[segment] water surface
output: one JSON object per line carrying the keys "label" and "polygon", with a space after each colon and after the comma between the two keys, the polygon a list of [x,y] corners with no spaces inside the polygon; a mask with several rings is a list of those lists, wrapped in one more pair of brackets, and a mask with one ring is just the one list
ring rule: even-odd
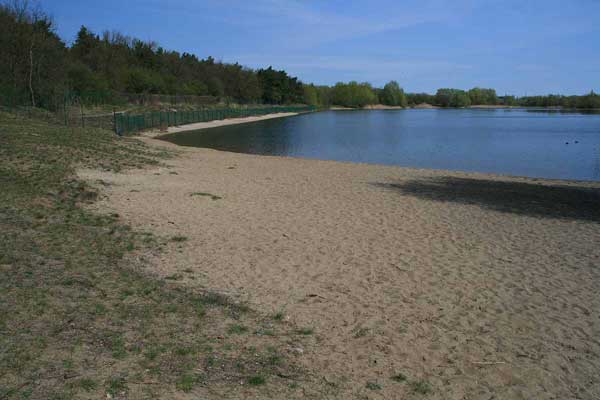
{"label": "water surface", "polygon": [[221,127],[204,130],[183,132],[163,136],[165,140],[184,146],[205,147],[228,151],[267,155],[274,155],[403,166],[408,167],[442,169],[561,179],[593,180],[600,181],[600,114],[596,113],[493,109],[409,110],[329,111]]}

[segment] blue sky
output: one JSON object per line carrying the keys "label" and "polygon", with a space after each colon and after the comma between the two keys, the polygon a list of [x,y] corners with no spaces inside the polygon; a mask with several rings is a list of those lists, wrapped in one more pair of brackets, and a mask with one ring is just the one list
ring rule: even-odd
{"label": "blue sky", "polygon": [[258,0],[248,1],[226,0],[44,0],[40,5],[53,16],[62,39],[71,42],[82,24],[97,32],[115,30],[145,40],[152,40],[169,49],[194,53],[203,58],[210,56],[228,62],[237,62],[252,67],[272,66],[286,71],[306,82],[325,84],[351,80],[366,81],[378,86],[394,78],[407,90],[432,92],[441,87],[471,88],[475,86],[496,88],[499,94],[509,93],[518,95],[555,93],[580,94],[593,89],[600,93],[600,0],[424,0],[368,1]]}

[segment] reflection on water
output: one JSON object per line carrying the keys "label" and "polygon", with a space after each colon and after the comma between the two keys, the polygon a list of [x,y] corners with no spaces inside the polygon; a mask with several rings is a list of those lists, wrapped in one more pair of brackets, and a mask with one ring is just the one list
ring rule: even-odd
{"label": "reflection on water", "polygon": [[600,180],[600,113],[592,111],[515,109],[465,109],[437,110],[425,110],[329,111],[190,132],[167,135],[164,139],[180,145],[212,148],[229,151],[269,155],[278,155],[413,167],[485,172],[536,177],[565,179]]}

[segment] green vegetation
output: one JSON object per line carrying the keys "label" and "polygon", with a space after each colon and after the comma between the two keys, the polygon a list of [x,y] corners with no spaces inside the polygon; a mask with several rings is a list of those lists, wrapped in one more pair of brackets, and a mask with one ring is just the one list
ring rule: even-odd
{"label": "green vegetation", "polygon": [[366,388],[370,390],[379,390],[383,389],[382,385],[378,384],[379,383],[369,381],[369,382],[366,383]]}
{"label": "green vegetation", "polygon": [[266,379],[263,376],[257,375],[253,376],[251,376],[248,380],[248,382],[249,384],[254,386],[263,385],[266,383]]}
{"label": "green vegetation", "polygon": [[188,240],[187,236],[177,235],[170,238],[174,242],[183,242]]}
{"label": "green vegetation", "polygon": [[352,81],[346,84],[339,81],[332,89],[331,99],[333,104],[348,107],[363,107],[367,105],[378,103],[378,98],[372,86],[368,83],[359,83]]}
{"label": "green vegetation", "polygon": [[[600,97],[593,92],[583,96],[564,96],[558,95],[517,97],[511,96],[497,96],[495,90],[476,87],[468,91],[448,88],[439,89],[435,95],[424,93],[405,93],[397,82],[391,80],[382,88],[373,88],[370,83],[340,82],[331,87],[306,84],[282,70],[275,70],[271,67],[255,70],[238,65],[219,62],[209,56],[203,59],[193,54],[166,50],[154,42],[135,39],[114,31],[97,34],[82,25],[72,46],[67,46],[56,33],[52,20],[41,11],[31,9],[26,0],[0,0],[0,106],[31,106],[53,111],[64,110],[64,121],[74,118],[66,108],[75,103],[85,105],[88,109],[93,106],[107,118],[87,121],[109,129],[112,122],[112,105],[127,105],[130,111],[145,112],[169,102],[178,102],[198,104],[266,104],[277,105],[302,103],[317,107],[342,106],[355,108],[376,104],[405,107],[426,103],[441,107],[465,107],[471,105],[495,105],[582,108],[600,108]],[[128,121],[126,125],[148,125],[153,116],[137,116],[133,121]],[[199,112],[198,108],[180,105],[177,111]],[[183,118],[196,121],[205,119],[194,113],[196,118]],[[84,118],[79,114],[75,119],[84,124]],[[171,117],[165,115],[167,126]]]}
{"label": "green vegetation", "polygon": [[311,335],[314,333],[314,329],[312,328],[304,327],[306,328],[301,328],[296,330],[297,333],[301,335]]}
{"label": "green vegetation", "polygon": [[409,383],[410,386],[415,393],[421,394],[423,395],[428,394],[432,392],[432,388],[430,383],[428,381],[424,380],[419,380],[417,381],[413,381]]}
{"label": "green vegetation", "polygon": [[400,383],[404,382],[408,379],[407,378],[404,374],[400,373],[394,375],[390,378],[393,380]]}
{"label": "green vegetation", "polygon": [[381,104],[392,106],[400,106],[405,107],[408,105],[406,96],[403,90],[396,81],[391,81],[385,85],[381,92],[379,97]]}
{"label": "green vegetation", "polygon": [[[170,240],[135,231],[123,223],[117,214],[96,214],[81,206],[93,202],[98,196],[96,189],[75,177],[75,167],[98,168],[114,171],[157,164],[169,154],[154,150],[133,139],[119,139],[111,132],[98,129],[70,129],[38,120],[24,119],[0,112],[0,276],[0,396],[1,400],[36,399],[106,398],[107,393],[117,399],[134,392],[143,397],[156,398],[177,390],[189,391],[198,386],[239,384],[240,378],[259,377],[285,391],[289,382],[280,376],[298,376],[299,372],[277,349],[284,347],[283,339],[296,332],[285,323],[272,327],[272,319],[261,315],[216,293],[186,289],[173,280],[162,280],[146,275],[143,257],[129,257],[133,249],[140,254],[172,245]],[[246,335],[241,343],[237,335],[227,335],[236,325],[250,332],[269,330],[273,335]],[[245,348],[250,344],[255,349],[251,352]]]}
{"label": "green vegetation", "polygon": [[257,71],[234,64],[229,64],[215,61],[211,56],[201,59],[192,54],[166,50],[155,43],[128,37],[120,33],[106,31],[99,35],[82,25],[73,44],[69,48],[56,34],[52,20],[40,10],[30,8],[27,1],[7,1],[0,2],[0,70],[0,104],[11,105],[29,105],[56,110],[65,100],[65,93],[78,96],[86,103],[101,104],[127,102],[130,97],[122,94],[160,94],[206,96],[205,102],[221,100],[225,102],[283,104],[302,103],[304,94],[302,83],[284,71],[275,71],[271,67]]}
{"label": "green vegetation", "polygon": [[230,334],[242,334],[247,332],[248,330],[248,328],[242,325],[238,324],[233,324],[229,326],[227,332]]}
{"label": "green vegetation", "polygon": [[457,89],[439,89],[436,94],[435,99],[435,104],[442,107],[465,107],[471,105],[471,101],[469,95],[465,91]]}
{"label": "green vegetation", "polygon": [[285,316],[285,315],[283,311],[278,311],[280,312],[276,312],[273,316],[273,319],[276,321],[283,321]]}

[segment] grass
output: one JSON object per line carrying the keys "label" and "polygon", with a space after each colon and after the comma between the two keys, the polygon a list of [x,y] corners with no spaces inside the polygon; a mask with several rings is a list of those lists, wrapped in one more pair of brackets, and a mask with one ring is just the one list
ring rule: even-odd
{"label": "grass", "polygon": [[242,325],[238,324],[234,324],[230,325],[227,331],[230,334],[242,334],[247,332],[248,330],[248,328]]}
{"label": "grass", "polygon": [[191,196],[200,196],[209,197],[213,200],[219,200],[223,198],[221,197],[210,193],[204,192],[194,192],[189,195]]}
{"label": "grass", "polygon": [[364,337],[368,335],[370,331],[370,329],[366,328],[360,328],[355,331],[354,336],[355,338],[359,338]]}
{"label": "grass", "polygon": [[413,391],[413,392],[424,395],[428,394],[432,392],[432,387],[430,383],[428,381],[424,380],[419,380],[417,381],[413,381],[409,383],[410,386]]}
{"label": "grass", "polygon": [[184,242],[188,240],[189,239],[185,236],[180,235],[176,235],[176,236],[171,237],[171,241],[176,242]]}
{"label": "grass", "polygon": [[311,335],[314,333],[314,329],[309,327],[303,327],[305,328],[300,328],[296,330],[296,333],[300,335]]}
{"label": "grass", "polygon": [[[94,213],[82,206],[98,198],[98,191],[75,176],[75,169],[81,167],[117,171],[159,164],[168,154],[152,149],[133,139],[115,137],[111,132],[97,129],[67,128],[38,120],[19,118],[0,112],[0,265],[0,400],[99,398],[127,398],[134,388],[144,391],[144,398],[160,398],[176,391],[190,391],[197,385],[239,385],[239,377],[253,377],[247,383],[259,386],[267,382],[288,391],[289,382],[278,376],[298,376],[300,370],[278,352],[270,351],[271,347],[284,348],[287,327],[282,323],[277,332],[280,337],[248,335],[241,341],[237,335],[227,336],[227,331],[237,324],[252,332],[269,329],[264,323],[270,320],[220,294],[186,288],[174,280],[162,280],[144,273],[144,258],[136,255],[156,250],[151,234],[136,231],[124,224],[118,215]],[[247,344],[255,346],[261,357],[244,350]],[[196,371],[212,364],[199,376]],[[154,382],[139,389],[139,383]]]}
{"label": "grass", "polygon": [[262,376],[258,375],[256,375],[248,378],[248,384],[254,386],[263,385],[266,383],[266,379]]}
{"label": "grass", "polygon": [[378,384],[379,383],[369,381],[369,382],[366,383],[366,388],[370,390],[382,390],[382,385]]}
{"label": "grass", "polygon": [[408,377],[401,373],[399,373],[394,375],[390,378],[394,381],[400,383],[407,381]]}
{"label": "grass", "polygon": [[284,312],[281,311],[274,313],[272,319],[279,322],[284,320],[285,316]]}
{"label": "grass", "polygon": [[85,378],[81,378],[83,379],[79,379],[76,383],[76,385],[85,391],[88,392],[94,391],[98,386],[97,381],[96,383],[93,379]]}

